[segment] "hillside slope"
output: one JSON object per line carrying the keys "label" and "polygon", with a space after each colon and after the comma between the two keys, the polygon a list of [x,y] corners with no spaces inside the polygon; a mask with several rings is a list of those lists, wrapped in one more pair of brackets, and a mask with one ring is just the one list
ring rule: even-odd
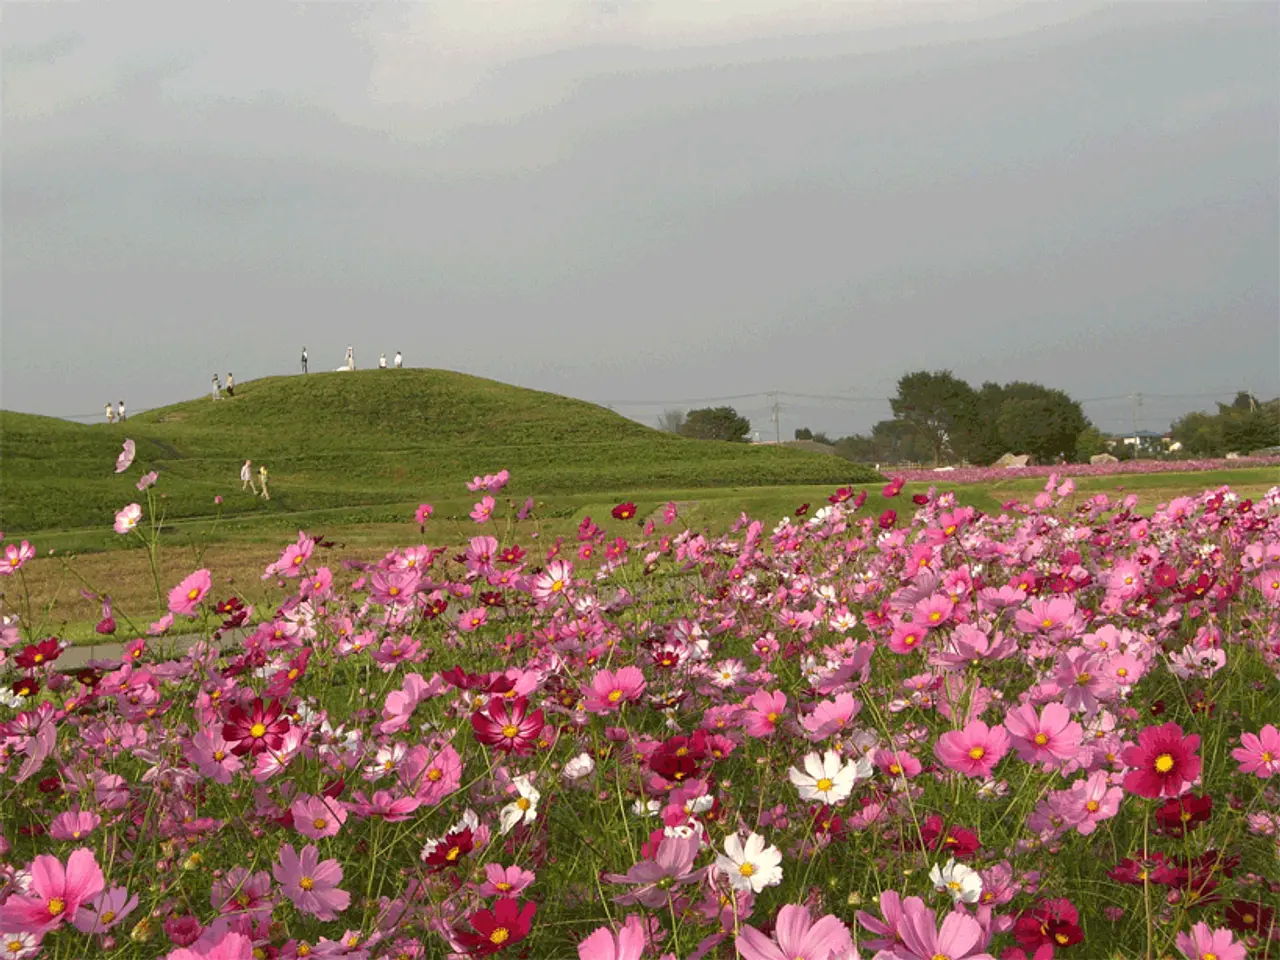
{"label": "hillside slope", "polygon": [[[224,496],[227,516],[389,503],[464,494],[463,481],[507,467],[520,490],[539,494],[799,483],[848,483],[876,479],[869,471],[837,458],[782,448],[689,440],[656,431],[593,404],[451,372],[430,370],[370,371],[267,378],[238,385],[236,398],[217,402],[205,397],[134,415],[125,425],[81,424],[0,411],[0,529],[17,532],[108,524],[115,509],[136,498],[136,469],[118,478],[111,471],[124,436],[137,442],[139,465],[161,471],[168,517],[209,515],[216,495]],[[239,467],[246,457],[270,470],[272,498],[269,504],[240,493]]]}

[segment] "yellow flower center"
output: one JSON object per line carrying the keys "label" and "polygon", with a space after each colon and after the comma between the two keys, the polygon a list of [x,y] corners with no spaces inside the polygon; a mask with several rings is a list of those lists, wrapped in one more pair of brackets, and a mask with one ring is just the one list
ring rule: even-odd
{"label": "yellow flower center", "polygon": [[756,871],[756,869],[752,863],[747,862],[740,865],[739,870],[740,875],[744,877],[752,877]]}
{"label": "yellow flower center", "polygon": [[968,755],[972,759],[977,760],[982,759],[985,755],[985,748],[977,746],[970,750]]}
{"label": "yellow flower center", "polygon": [[398,587],[394,586],[389,588],[388,593],[392,596],[397,596],[400,592]]}
{"label": "yellow flower center", "polygon": [[889,770],[894,776],[902,774],[902,768],[898,763],[894,763],[890,765]]}
{"label": "yellow flower center", "polygon": [[522,796],[514,802],[515,804],[520,810],[525,811],[529,810],[532,805],[531,801],[527,798]]}
{"label": "yellow flower center", "polygon": [[828,778],[822,778],[817,781],[816,785],[816,789],[821,792],[826,792],[831,790],[834,785],[832,780]]}
{"label": "yellow flower center", "polygon": [[99,918],[102,923],[110,923],[115,919],[117,915],[115,911],[108,910],[100,914]]}
{"label": "yellow flower center", "polygon": [[512,884],[505,881],[501,881],[495,884],[495,888],[502,892],[506,892],[512,890]]}
{"label": "yellow flower center", "polygon": [[492,931],[489,937],[490,942],[496,945],[504,943],[508,940],[510,935],[508,930],[503,927],[498,927]]}
{"label": "yellow flower center", "polygon": [[552,592],[561,592],[564,588],[564,583],[561,579],[556,579],[552,584],[550,588]]}
{"label": "yellow flower center", "polygon": [[1100,804],[1094,800],[1090,800],[1085,803],[1086,809],[1090,812],[1095,812],[1100,808]]}
{"label": "yellow flower center", "polygon": [[502,728],[502,734],[504,738],[511,739],[516,737],[519,731],[516,726],[509,724]]}
{"label": "yellow flower center", "polygon": [[1043,746],[1048,743],[1048,738],[1046,734],[1042,733],[1037,733],[1034,738],[1035,745]]}
{"label": "yellow flower center", "polygon": [[220,750],[216,750],[213,754],[213,759],[218,762],[220,762],[225,759],[226,755],[225,751]]}
{"label": "yellow flower center", "polygon": [[432,768],[427,773],[427,779],[432,782],[437,782],[441,780],[443,776],[443,772],[438,768]]}
{"label": "yellow flower center", "polygon": [[1163,774],[1171,771],[1175,764],[1173,757],[1169,754],[1161,754],[1156,758],[1154,766],[1156,771]]}
{"label": "yellow flower center", "polygon": [[252,725],[250,729],[250,733],[253,738],[262,738],[265,734],[267,729],[265,725],[259,722]]}
{"label": "yellow flower center", "polygon": [[1049,618],[1045,618],[1041,623],[1042,628],[1047,629],[1051,629],[1054,625],[1054,621]]}
{"label": "yellow flower center", "polygon": [[50,916],[57,916],[61,914],[65,911],[65,903],[63,899],[59,898],[51,898],[48,902],[47,909]]}
{"label": "yellow flower center", "polygon": [[930,621],[937,623],[941,618],[941,613],[938,611],[932,611],[929,616]]}
{"label": "yellow flower center", "polygon": [[1076,680],[1077,685],[1083,686],[1088,684],[1091,680],[1091,673],[1085,672],[1078,675]]}
{"label": "yellow flower center", "polygon": [[318,830],[324,829],[327,825],[327,821],[325,819],[317,817],[318,818],[313,819],[313,827]]}
{"label": "yellow flower center", "polygon": [[766,719],[771,723],[776,723],[780,715],[776,712],[771,711],[766,715]]}
{"label": "yellow flower center", "polygon": [[199,588],[192,588],[187,595],[189,600],[194,601],[199,597]]}
{"label": "yellow flower center", "polygon": [[1261,761],[1264,763],[1271,763],[1274,759],[1274,757],[1270,751],[1263,751],[1260,756]]}
{"label": "yellow flower center", "polygon": [[307,876],[301,877],[300,884],[299,884],[302,889],[308,891],[312,890],[314,886],[314,882],[313,878]]}
{"label": "yellow flower center", "polygon": [[607,698],[610,703],[617,703],[622,697],[622,691],[615,689],[609,693]]}

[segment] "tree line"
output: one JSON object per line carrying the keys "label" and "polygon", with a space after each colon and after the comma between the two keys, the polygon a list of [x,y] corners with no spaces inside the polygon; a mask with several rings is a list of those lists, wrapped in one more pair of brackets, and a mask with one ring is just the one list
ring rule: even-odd
{"label": "tree line", "polygon": [[[856,434],[834,440],[803,427],[795,431],[795,440],[810,440],[834,447],[836,453],[849,459],[870,462],[965,462],[986,466],[1006,453],[1029,454],[1036,462],[1083,461],[1108,450],[1105,437],[1084,413],[1080,403],[1063,391],[1023,380],[1002,384],[986,381],[977,389],[948,371],[915,371],[899,378],[896,394],[890,401],[893,417],[876,423],[868,434]],[[1220,456],[1233,450],[1244,453],[1280,444],[1280,397],[1264,404],[1242,391],[1231,405],[1218,404],[1217,414],[1191,413],[1175,422],[1172,433],[1188,456]],[[748,442],[752,423],[727,406],[688,411],[667,410],[659,420],[659,428],[691,438]],[[1122,445],[1114,452],[1121,457],[1137,452]]]}

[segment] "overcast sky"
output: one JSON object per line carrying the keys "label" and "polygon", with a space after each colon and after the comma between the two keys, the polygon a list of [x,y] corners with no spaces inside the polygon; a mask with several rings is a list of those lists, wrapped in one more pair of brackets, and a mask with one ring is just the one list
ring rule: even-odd
{"label": "overcast sky", "polygon": [[[971,381],[1031,379],[1068,390],[1105,430],[1132,425],[1131,393],[1146,393],[1141,425],[1154,429],[1236,387],[1280,394],[1280,11],[1276,3],[806,3],[799,0],[500,0],[436,3],[116,3],[5,3],[3,10],[3,264],[0,402],[5,408],[60,415],[90,414],[123,397],[134,411],[192,396],[231,369],[239,380],[295,370],[304,343],[316,369],[339,366],[350,342],[362,367],[402,349],[408,365],[449,368],[605,403],[648,423],[680,400],[764,392],[886,398],[903,371],[948,368]],[[886,404],[782,396],[781,425],[848,434],[889,413]],[[767,397],[733,401],[768,436]]]}

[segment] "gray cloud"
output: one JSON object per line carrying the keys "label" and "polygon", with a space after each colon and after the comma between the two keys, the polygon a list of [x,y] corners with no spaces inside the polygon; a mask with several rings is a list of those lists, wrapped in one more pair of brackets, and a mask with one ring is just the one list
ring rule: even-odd
{"label": "gray cloud", "polygon": [[[91,411],[119,393],[136,409],[197,394],[214,370],[247,377],[290,370],[303,342],[319,366],[337,365],[348,341],[366,361],[402,348],[410,363],[453,368],[594,400],[673,399],[771,390],[885,397],[902,371],[944,365],[973,380],[1039,379],[1083,397],[1280,389],[1279,55],[1272,40],[1280,15],[1269,5],[1035,5],[943,22],[810,24],[801,4],[763,3],[753,22],[683,24],[661,3],[647,27],[616,18],[575,40],[576,5],[563,4],[564,17],[487,41],[462,19],[435,24],[465,52],[466,81],[414,98],[440,69],[410,70],[421,23],[408,24],[389,7],[263,7],[190,26],[164,20],[141,40],[112,18],[84,24],[63,4],[56,22],[5,22],[30,49],[77,26],[88,39],[52,59],[28,58],[12,87],[25,97],[38,77],[55,79],[8,114],[12,67],[5,47],[3,405],[53,413]],[[845,434],[888,412],[878,405],[790,400],[783,421]],[[1150,399],[1150,427],[1213,398]],[[1089,408],[1104,427],[1127,424],[1128,405],[1109,401]],[[765,399],[739,404],[764,428]],[[619,408],[650,421],[661,407]]]}

